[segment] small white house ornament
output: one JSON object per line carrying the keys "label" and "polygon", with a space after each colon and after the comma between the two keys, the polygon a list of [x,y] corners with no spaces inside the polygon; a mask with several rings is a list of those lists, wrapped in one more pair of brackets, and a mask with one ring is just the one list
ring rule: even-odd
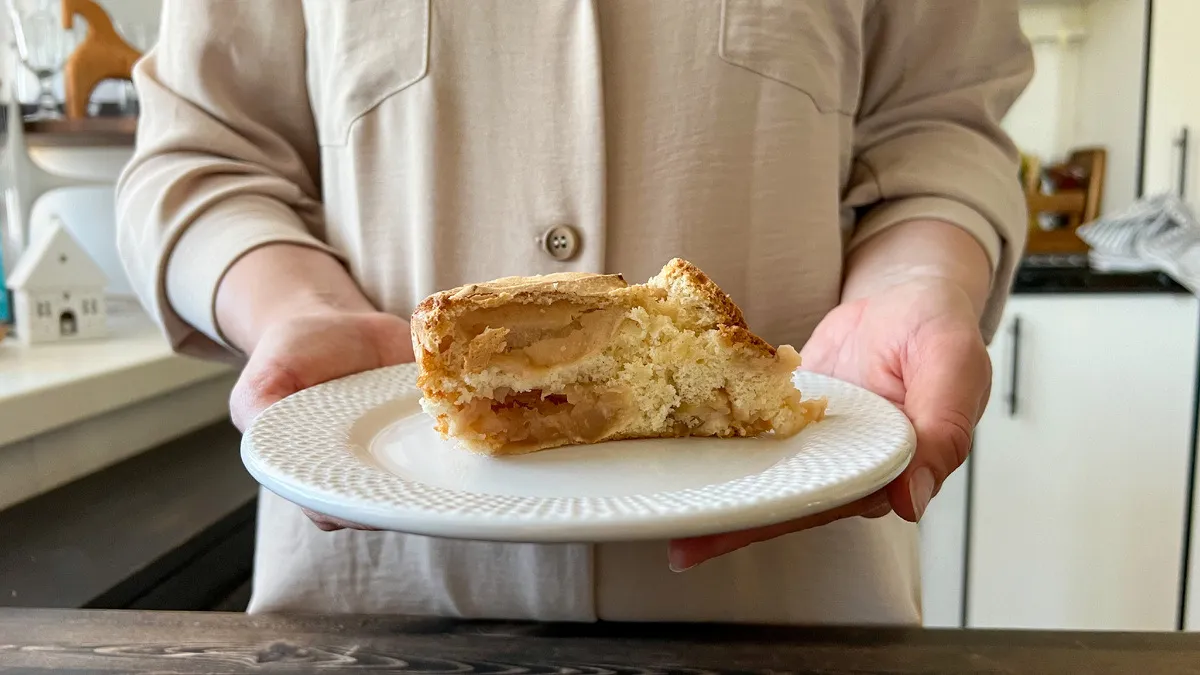
{"label": "small white house ornament", "polygon": [[102,269],[86,252],[61,222],[56,218],[49,231],[45,233],[21,256],[7,283],[13,294],[13,311],[17,336],[23,343],[30,344],[103,337],[107,333],[105,295],[108,280]]}

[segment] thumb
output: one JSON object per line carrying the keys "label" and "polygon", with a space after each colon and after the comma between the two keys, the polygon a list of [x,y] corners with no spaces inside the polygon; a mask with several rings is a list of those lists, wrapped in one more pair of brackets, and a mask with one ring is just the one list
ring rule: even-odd
{"label": "thumb", "polygon": [[265,367],[252,361],[242,372],[231,393],[230,400],[231,419],[238,430],[244,432],[261,412],[275,403],[303,388],[299,378],[287,368],[280,367],[276,364],[269,364]]}
{"label": "thumb", "polygon": [[926,345],[913,345],[903,369],[905,392],[903,407],[915,430],[916,448],[914,457],[907,468],[888,488],[889,498],[896,513],[907,520],[917,523],[945,479],[965,461],[971,448],[974,428],[984,410],[990,391],[991,374],[990,359],[980,336],[973,330],[932,340]]}
{"label": "thumb", "polygon": [[415,360],[414,347],[410,324],[402,318],[391,314],[378,312],[361,316],[359,327],[361,339],[373,346],[377,355],[378,363],[371,367],[383,367],[409,363]]}

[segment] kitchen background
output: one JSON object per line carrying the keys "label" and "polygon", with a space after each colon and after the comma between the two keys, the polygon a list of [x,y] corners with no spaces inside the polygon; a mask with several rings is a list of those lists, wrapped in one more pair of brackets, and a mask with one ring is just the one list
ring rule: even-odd
{"label": "kitchen background", "polygon": [[[1004,323],[993,345],[994,393],[967,466],[947,482],[921,525],[926,623],[931,626],[1124,630],[1200,630],[1200,500],[1195,497],[1200,336],[1200,306],[1194,294],[1200,275],[1200,230],[1188,209],[1200,194],[1191,129],[1200,129],[1200,45],[1191,28],[1200,24],[1200,4],[1192,0],[1022,0],[1022,25],[1036,52],[1037,75],[1004,122],[1026,156],[1020,177],[1030,206],[1030,243]],[[0,169],[5,200],[0,241],[17,326],[0,347],[0,605],[239,609],[247,598],[253,537],[255,486],[242,469],[225,405],[235,372],[174,355],[132,299],[113,244],[112,183],[131,153],[137,94],[123,82],[107,81],[95,89],[83,118],[37,119],[40,84],[7,21],[0,21],[0,97],[6,108]],[[160,0],[98,0],[126,43],[140,52],[155,42]],[[48,79],[58,102],[65,97],[64,77],[58,72]],[[59,286],[70,286],[72,300],[60,300]]]}

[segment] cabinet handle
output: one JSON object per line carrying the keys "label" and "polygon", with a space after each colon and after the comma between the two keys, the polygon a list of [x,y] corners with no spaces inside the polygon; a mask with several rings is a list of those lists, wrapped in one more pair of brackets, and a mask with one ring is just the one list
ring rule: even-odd
{"label": "cabinet handle", "polygon": [[1010,417],[1015,416],[1018,406],[1019,361],[1020,355],[1021,322],[1020,316],[1015,316],[1011,324],[1010,384],[1007,398]]}
{"label": "cabinet handle", "polygon": [[1187,172],[1189,155],[1189,128],[1185,126],[1182,129],[1179,136],[1174,143],[1179,150],[1178,193],[1179,199],[1186,199]]}

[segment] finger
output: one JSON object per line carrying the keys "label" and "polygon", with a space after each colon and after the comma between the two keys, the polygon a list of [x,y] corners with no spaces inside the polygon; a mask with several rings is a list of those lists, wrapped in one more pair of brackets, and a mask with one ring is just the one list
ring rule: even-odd
{"label": "finger", "polygon": [[231,393],[230,402],[231,420],[240,431],[245,432],[253,421],[261,412],[275,403],[303,388],[303,383],[292,371],[277,364],[264,365],[251,362],[243,371]]}
{"label": "finger", "polygon": [[670,568],[675,571],[683,571],[709,560],[732,552],[755,543],[834,522],[841,519],[873,512],[888,504],[887,493],[880,491],[854,502],[826,511],[799,519],[760,528],[722,534],[674,540],[669,543],[668,560]]}
{"label": "finger", "polygon": [[341,530],[346,528],[331,520],[327,519],[315,514],[311,514],[309,517],[311,521],[315,524],[317,528],[324,532],[331,532]]}
{"label": "finger", "polygon": [[361,525],[348,521],[321,514],[306,508],[302,508],[303,513],[320,529],[327,532],[348,529],[367,531],[378,531],[377,529]]}
{"label": "finger", "polygon": [[364,319],[360,326],[364,342],[375,346],[378,360],[376,367],[384,367],[414,362],[415,358],[414,347],[410,326],[408,322],[397,316],[381,313],[376,313]]}
{"label": "finger", "polygon": [[896,513],[910,522],[918,522],[943,481],[966,460],[971,447],[974,427],[981,416],[986,394],[990,386],[990,364],[983,343],[966,336],[949,343],[933,344],[905,367],[906,390],[903,407],[914,427],[917,445],[914,457],[907,468],[888,488],[892,506]]}

